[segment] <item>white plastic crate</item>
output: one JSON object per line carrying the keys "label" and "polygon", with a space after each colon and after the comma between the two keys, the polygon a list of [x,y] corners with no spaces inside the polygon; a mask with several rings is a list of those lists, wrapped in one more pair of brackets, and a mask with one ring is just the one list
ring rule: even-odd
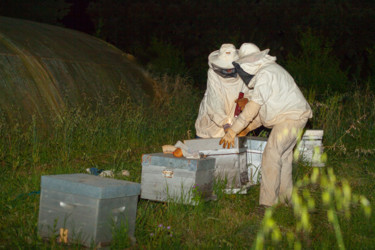
{"label": "white plastic crate", "polygon": [[324,130],[306,130],[301,140],[297,146],[298,152],[299,150],[299,157],[312,165],[310,166],[319,167],[324,167],[325,163],[321,161],[321,157],[323,153],[323,149],[324,150],[322,141],[324,132],[322,131]]}
{"label": "white plastic crate", "polygon": [[261,169],[262,157],[265,147],[267,143],[267,138],[261,137],[248,136],[247,138],[246,136],[247,142],[246,140],[247,152],[247,161],[248,173],[251,186],[252,185],[260,183],[261,177]]}
{"label": "white plastic crate", "polygon": [[[313,166],[318,167],[323,167],[324,163],[321,160],[321,156],[323,152],[323,145],[322,141],[323,137],[323,130],[306,130],[296,148],[298,149],[299,159],[303,158],[302,159],[309,163]],[[249,177],[251,184],[258,184],[261,179],[261,167],[262,157],[265,147],[267,143],[267,138],[260,137],[256,137],[248,136],[246,144],[247,146],[247,162],[249,174]]]}
{"label": "white plastic crate", "polygon": [[236,137],[234,147],[229,149],[223,147],[223,145],[219,145],[221,138],[197,139],[185,140],[184,143],[186,145],[190,148],[194,150],[198,150],[202,154],[208,157],[216,158],[215,167],[215,179],[223,180],[227,182],[226,190],[225,191],[229,193],[246,193],[246,187],[248,186],[249,182],[248,172],[246,164],[246,147],[245,145],[246,141],[246,137]]}

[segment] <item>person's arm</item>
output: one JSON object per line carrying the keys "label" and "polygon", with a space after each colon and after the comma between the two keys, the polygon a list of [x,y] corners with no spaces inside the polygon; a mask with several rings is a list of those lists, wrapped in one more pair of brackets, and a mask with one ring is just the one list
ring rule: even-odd
{"label": "person's arm", "polygon": [[238,117],[234,122],[233,124],[227,131],[223,138],[220,140],[219,145],[223,144],[223,148],[228,147],[226,148],[234,147],[234,140],[237,134],[243,130],[247,125],[250,121],[251,123],[257,115],[259,111],[261,106],[257,103],[253,101],[250,101],[245,107],[241,114]]}
{"label": "person's arm", "polygon": [[[266,103],[272,94],[273,90],[271,84],[271,80],[268,74],[264,73],[260,73],[257,77],[252,97],[250,102],[246,104],[246,105],[242,112],[234,122],[231,128],[234,132],[239,133],[250,123],[256,118],[262,105]],[[260,123],[260,118],[259,121]]]}
{"label": "person's arm", "polygon": [[249,101],[251,102],[248,102],[242,112],[234,122],[231,127],[232,130],[237,134],[241,132],[247,125],[253,121],[258,114],[259,111],[261,106],[257,103],[253,101]]}
{"label": "person's arm", "polygon": [[252,122],[250,122],[250,123],[247,127],[238,134],[239,137],[241,137],[245,136],[250,132],[260,127],[261,125],[262,127],[261,119],[260,121],[260,117],[258,114]]}
{"label": "person's arm", "polygon": [[272,93],[272,89],[270,85],[270,82],[267,76],[263,77],[258,75],[257,80],[255,84],[254,90],[254,94],[251,101],[247,103],[243,111],[242,112],[227,131],[223,138],[220,140],[219,145],[223,144],[223,148],[228,147],[226,148],[234,147],[234,140],[237,134],[241,132],[246,126],[256,118],[262,105],[264,105]]}

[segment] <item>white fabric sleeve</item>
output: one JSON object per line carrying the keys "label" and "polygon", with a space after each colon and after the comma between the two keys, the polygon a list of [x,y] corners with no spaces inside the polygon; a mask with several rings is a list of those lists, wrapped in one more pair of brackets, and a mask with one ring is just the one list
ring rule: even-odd
{"label": "white fabric sleeve", "polygon": [[207,104],[207,113],[211,120],[220,127],[229,122],[229,118],[225,112],[225,99],[220,90],[221,90],[220,82],[218,81],[218,77],[216,77],[214,72],[209,70],[208,74],[207,87],[206,94],[207,92],[206,106]]}
{"label": "white fabric sleeve", "polygon": [[249,101],[251,102],[247,103],[243,111],[242,112],[234,122],[231,128],[237,134],[243,130],[249,123],[253,121],[256,116],[257,116],[260,109],[261,105],[253,101]]}
{"label": "white fabric sleeve", "polygon": [[237,135],[240,136],[246,136],[249,132],[254,130],[258,128],[262,125],[259,114],[258,114],[250,124],[243,130]]}
{"label": "white fabric sleeve", "polygon": [[260,127],[261,125],[262,127],[262,125],[259,114],[252,120],[252,122],[247,126],[249,127],[245,128],[249,130],[249,132],[254,130]]}

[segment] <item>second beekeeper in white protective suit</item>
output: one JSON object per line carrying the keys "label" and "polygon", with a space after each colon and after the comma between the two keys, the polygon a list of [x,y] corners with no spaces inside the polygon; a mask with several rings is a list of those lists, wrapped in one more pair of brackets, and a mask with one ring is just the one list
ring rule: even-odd
{"label": "second beekeeper in white protective suit", "polygon": [[233,44],[223,44],[219,49],[209,54],[208,61],[209,67],[208,74],[207,87],[203,98],[200,105],[198,117],[195,124],[196,131],[196,135],[201,138],[219,138],[225,135],[225,130],[229,128],[234,118],[236,103],[240,92],[244,92],[244,97],[240,99],[240,108],[245,106],[251,94],[251,90],[246,86],[238,75],[232,63],[234,61],[238,59],[246,51],[241,47],[239,51],[238,51]]}
{"label": "second beekeeper in white protective suit", "polygon": [[286,203],[290,202],[293,188],[292,173],[293,149],[297,141],[297,137],[306,125],[308,119],[312,117],[312,110],[291,75],[283,68],[275,62],[277,57],[268,56],[269,48],[261,52],[256,45],[252,44],[253,48],[252,52],[233,63],[239,74],[246,77],[243,79],[251,79],[248,86],[254,88],[250,101],[247,103],[242,112],[227,131],[225,135],[220,142],[225,147],[233,146],[235,137],[238,133],[248,126],[254,129],[262,125],[268,128],[272,128],[262,158],[262,167],[261,171],[262,175],[260,191],[260,205],[271,206],[279,202]]}

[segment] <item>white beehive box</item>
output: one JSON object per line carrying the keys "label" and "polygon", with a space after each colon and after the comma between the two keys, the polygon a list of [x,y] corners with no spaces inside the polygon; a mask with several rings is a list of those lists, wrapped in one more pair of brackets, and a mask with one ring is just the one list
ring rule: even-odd
{"label": "white beehive box", "polygon": [[125,226],[130,237],[134,239],[135,224],[138,198],[140,191],[140,184],[126,181],[100,177],[86,174],[67,174],[61,175],[41,176],[41,193],[38,224],[38,229],[39,233],[42,238],[50,238],[54,235],[59,235],[59,231],[63,230],[67,232],[67,242],[79,242],[85,246],[103,246],[110,245],[113,229],[120,228]]}
{"label": "white beehive box", "polygon": [[322,141],[323,137],[323,130],[306,130],[300,142],[298,143],[297,148],[299,152],[299,157],[311,164],[311,166],[317,167],[321,167],[325,166],[325,163],[321,161],[321,157],[323,152],[323,145]]}
{"label": "white beehive box", "polygon": [[249,184],[248,172],[246,164],[246,147],[245,145],[246,141],[246,137],[235,137],[235,144],[233,148],[228,149],[219,144],[221,138],[199,139],[184,140],[185,145],[194,150],[198,150],[202,154],[208,157],[212,157],[216,159],[215,168],[215,178],[222,180],[227,181],[227,188],[226,192],[235,193],[239,192],[246,193],[246,189],[243,189]]}
{"label": "white beehive box", "polygon": [[196,201],[193,198],[197,190],[203,199],[211,199],[213,192],[213,188],[215,161],[215,158],[192,159],[188,159],[184,157],[179,158],[175,157],[171,154],[155,153],[153,154],[144,154],[142,157],[141,195],[141,199],[146,199],[158,201],[171,201],[186,204],[190,204],[195,205]]}
{"label": "white beehive box", "polygon": [[259,183],[261,179],[261,169],[262,157],[265,147],[267,143],[267,138],[261,137],[248,136],[247,138],[246,136],[247,142],[246,140],[247,152],[247,160],[248,172],[250,183],[251,185],[258,184],[260,184]]}

